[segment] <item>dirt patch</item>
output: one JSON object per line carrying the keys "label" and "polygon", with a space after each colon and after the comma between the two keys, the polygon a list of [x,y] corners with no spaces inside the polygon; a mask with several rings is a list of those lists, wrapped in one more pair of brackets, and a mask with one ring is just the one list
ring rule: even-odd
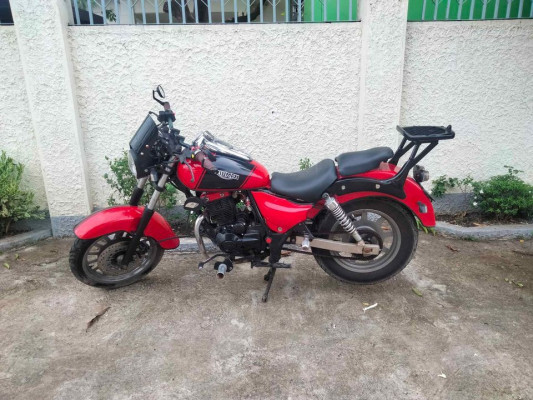
{"label": "dirt patch", "polygon": [[[466,242],[421,234],[417,254],[408,267],[394,279],[374,286],[355,286],[339,283],[324,273],[311,257],[293,254],[283,260],[292,263],[293,269],[278,271],[268,304],[261,303],[264,269],[250,269],[248,264],[239,264],[222,280],[218,280],[213,269],[196,270],[199,256],[167,253],[159,265],[144,281],[112,292],[86,286],[72,278],[67,259],[71,240],[47,240],[29,248],[2,254],[13,265],[10,270],[0,268],[0,399],[112,399],[207,399],[277,399],[284,398],[307,399],[533,399],[533,369],[531,359],[533,352],[533,258],[516,252],[533,253],[533,241]],[[99,314],[99,319],[87,330],[88,323]]]}

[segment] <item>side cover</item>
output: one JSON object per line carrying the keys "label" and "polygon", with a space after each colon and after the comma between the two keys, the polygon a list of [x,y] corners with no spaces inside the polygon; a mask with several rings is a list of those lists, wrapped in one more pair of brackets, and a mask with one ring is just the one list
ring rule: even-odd
{"label": "side cover", "polygon": [[[136,230],[144,210],[144,207],[128,206],[119,206],[105,209],[92,214],[77,225],[74,230],[75,235],[81,239],[93,239],[108,234],[119,231],[124,231],[132,233]],[[167,249],[177,248],[180,243],[169,224],[159,213],[155,212],[152,217],[145,231],[145,235],[158,241],[162,248]]]}

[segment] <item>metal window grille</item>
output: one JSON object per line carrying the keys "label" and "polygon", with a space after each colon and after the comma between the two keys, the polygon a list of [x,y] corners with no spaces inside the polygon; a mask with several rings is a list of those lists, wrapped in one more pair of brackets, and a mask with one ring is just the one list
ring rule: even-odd
{"label": "metal window grille", "polygon": [[71,0],[74,20],[75,25],[137,24],[228,24],[251,23],[291,23],[314,22],[334,22],[357,21],[357,0]]}
{"label": "metal window grille", "polygon": [[499,19],[533,18],[533,0],[409,0],[408,21],[432,21],[455,20],[476,20]]}

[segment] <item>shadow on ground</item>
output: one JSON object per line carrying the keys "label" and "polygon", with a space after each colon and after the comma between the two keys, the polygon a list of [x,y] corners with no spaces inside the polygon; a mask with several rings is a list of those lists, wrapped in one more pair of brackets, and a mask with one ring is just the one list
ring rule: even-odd
{"label": "shadow on ground", "polygon": [[[0,399],[168,399],[172,398],[215,399],[259,398],[326,399],[522,399],[533,398],[533,267],[533,242],[468,242],[422,235],[416,257],[398,277],[376,286],[350,286],[331,279],[307,256],[289,256],[294,269],[278,271],[268,304],[261,303],[264,269],[250,269],[248,264],[239,265],[223,280],[216,280],[214,270],[197,271],[198,255],[167,254],[159,266],[144,281],[112,292],[88,287],[75,280],[68,269],[69,240],[47,240],[38,245],[0,255],[1,264],[10,264],[0,271]],[[87,323],[103,306],[111,308],[86,332]],[[376,308],[363,312],[364,303],[377,304]],[[418,287],[422,298],[412,291]]]}

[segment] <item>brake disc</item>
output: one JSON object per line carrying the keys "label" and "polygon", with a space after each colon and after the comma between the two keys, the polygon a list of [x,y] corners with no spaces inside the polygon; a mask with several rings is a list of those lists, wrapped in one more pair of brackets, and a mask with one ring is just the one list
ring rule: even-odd
{"label": "brake disc", "polygon": [[108,275],[121,275],[133,270],[141,265],[142,259],[137,253],[134,254],[131,262],[127,265],[122,265],[121,262],[123,257],[127,250],[129,245],[129,241],[121,241],[109,245],[98,255],[98,268],[104,273]]}

